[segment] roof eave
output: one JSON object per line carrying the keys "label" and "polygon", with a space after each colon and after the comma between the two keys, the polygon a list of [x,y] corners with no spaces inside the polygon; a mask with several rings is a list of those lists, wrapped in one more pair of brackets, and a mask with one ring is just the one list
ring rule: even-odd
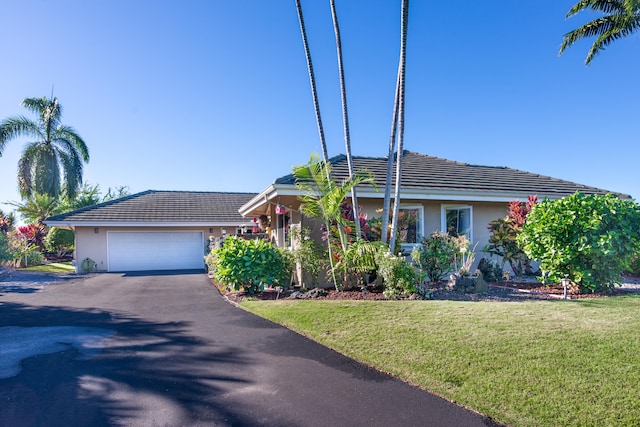
{"label": "roof eave", "polygon": [[211,227],[220,226],[224,227],[229,226],[248,225],[252,225],[252,222],[246,218],[239,218],[239,221],[192,221],[184,222],[170,221],[108,221],[92,220],[82,221],[78,220],[58,221],[45,221],[45,225],[59,227]]}

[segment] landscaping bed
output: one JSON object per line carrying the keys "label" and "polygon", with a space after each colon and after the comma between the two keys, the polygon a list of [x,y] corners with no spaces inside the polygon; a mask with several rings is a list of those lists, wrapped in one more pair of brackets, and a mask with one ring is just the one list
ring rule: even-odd
{"label": "landscaping bed", "polygon": [[[431,292],[431,300],[476,301],[500,301],[547,300],[562,299],[564,290],[561,284],[544,285],[532,277],[521,281],[506,281],[489,283],[487,292],[474,294],[458,292],[446,289],[446,281],[443,281],[428,287]],[[380,290],[370,288],[365,292],[358,290],[337,291],[333,289],[328,289],[320,291],[314,290],[308,295],[301,291],[284,290],[280,293],[272,287],[251,295],[243,291],[228,291],[216,285],[222,294],[235,303],[247,300],[305,299],[344,300],[388,300]],[[568,299],[602,298],[625,295],[631,292],[640,292],[640,278],[635,276],[623,276],[623,287],[616,287],[608,293],[581,293],[569,292]],[[414,297],[410,299],[420,299]]]}

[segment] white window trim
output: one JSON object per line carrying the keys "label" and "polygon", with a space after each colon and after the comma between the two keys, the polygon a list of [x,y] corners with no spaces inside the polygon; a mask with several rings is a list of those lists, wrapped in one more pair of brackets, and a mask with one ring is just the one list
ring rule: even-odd
{"label": "white window trim", "polygon": [[398,205],[400,210],[405,209],[418,209],[420,217],[416,224],[417,225],[416,236],[417,243],[400,243],[400,247],[404,253],[410,253],[413,249],[415,247],[420,245],[420,242],[424,236],[424,205],[402,204]]}
{"label": "white window trim", "polygon": [[473,223],[474,218],[473,215],[473,205],[451,204],[442,204],[441,207],[441,231],[445,233],[447,232],[446,217],[446,211],[450,209],[469,209],[470,215],[469,234],[470,232],[469,241],[470,243],[474,241],[473,238],[474,234]]}

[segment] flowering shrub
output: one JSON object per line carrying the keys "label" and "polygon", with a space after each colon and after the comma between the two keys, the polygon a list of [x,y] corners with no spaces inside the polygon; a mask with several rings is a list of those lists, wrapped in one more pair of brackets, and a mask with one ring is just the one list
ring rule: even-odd
{"label": "flowering shrub", "polygon": [[393,255],[389,252],[385,252],[380,254],[377,258],[378,270],[378,274],[382,276],[384,280],[384,289],[383,294],[389,298],[396,298],[407,297],[415,292],[418,279],[417,273],[413,265],[406,261],[404,257],[400,257]]}
{"label": "flowering shrub", "polygon": [[422,239],[420,246],[416,246],[411,253],[411,257],[421,269],[425,272],[430,281],[435,282],[441,280],[444,275],[454,270],[454,261],[458,247],[455,239],[446,233],[436,231],[429,236]]}
{"label": "flowering shrub", "polygon": [[531,262],[518,241],[518,238],[527,219],[528,214],[538,201],[536,196],[529,196],[527,203],[522,203],[518,201],[509,202],[508,215],[502,218],[493,221],[489,223],[488,228],[492,234],[489,239],[489,243],[486,247],[485,251],[492,255],[497,255],[501,257],[503,264],[501,270],[508,261],[516,277],[521,277],[525,272],[530,273],[531,268],[530,264]]}

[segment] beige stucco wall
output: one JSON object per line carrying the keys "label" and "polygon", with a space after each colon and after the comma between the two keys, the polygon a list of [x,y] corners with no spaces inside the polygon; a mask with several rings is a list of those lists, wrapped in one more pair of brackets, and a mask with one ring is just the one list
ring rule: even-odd
{"label": "beige stucco wall", "polygon": [[95,227],[75,227],[75,249],[74,257],[76,265],[76,272],[82,272],[81,267],[82,261],[88,258],[92,259],[96,264],[98,271],[108,271],[107,242],[107,232],[112,231],[174,231],[178,230],[191,231],[200,231],[204,233],[205,245],[210,236],[217,237],[222,237],[222,228],[226,228],[228,235],[236,233],[236,226],[188,227]]}

